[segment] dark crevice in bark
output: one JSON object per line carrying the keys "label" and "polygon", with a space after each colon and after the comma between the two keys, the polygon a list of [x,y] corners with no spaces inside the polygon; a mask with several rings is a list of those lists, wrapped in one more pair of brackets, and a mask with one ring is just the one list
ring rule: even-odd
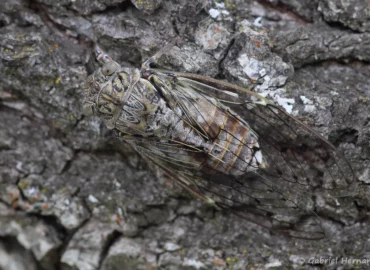
{"label": "dark crevice in bark", "polygon": [[42,4],[34,0],[29,0],[29,8],[39,15],[42,20],[45,24],[50,30],[52,32],[56,33],[63,38],[66,38],[71,40],[76,41],[80,44],[88,47],[93,48],[93,41],[88,37],[79,34],[78,33],[76,37],[67,33],[69,29],[65,26],[59,23],[55,22],[49,14],[45,6]]}
{"label": "dark crevice in bark", "polygon": [[49,30],[60,32],[58,33],[63,33],[69,28],[67,28],[64,26],[53,21],[47,11],[43,4],[40,3],[34,0],[29,0],[29,8],[35,12],[37,14],[38,14],[45,24],[47,26],[51,29]]}
{"label": "dark crevice in bark", "polygon": [[[15,256],[14,261],[16,261],[22,258],[23,259],[22,263],[23,269],[47,270],[49,269],[44,269],[38,261],[32,251],[24,248],[15,236],[0,236],[0,243],[4,248],[5,252],[6,252],[11,255]],[[55,262],[56,266],[57,262]],[[27,265],[24,264],[26,263]],[[8,269],[3,269],[6,270]]]}
{"label": "dark crevice in bark", "polygon": [[334,146],[338,147],[340,144],[345,143],[349,143],[354,144],[356,145],[359,135],[359,131],[355,129],[349,128],[345,128],[347,129],[335,130],[334,130],[329,134],[328,139]]}
{"label": "dark crevice in bark", "polygon": [[311,67],[317,67],[329,64],[337,64],[347,66],[352,64],[361,63],[365,65],[369,65],[370,63],[370,59],[369,61],[365,60],[361,60],[355,57],[345,57],[341,58],[334,58],[330,59],[330,58],[302,64],[304,65],[295,66],[294,64],[294,68],[296,72],[302,69],[303,69]]}
{"label": "dark crevice in bark", "polygon": [[369,213],[370,211],[369,207],[368,207],[360,202],[361,201],[355,200],[354,199],[354,204],[359,213],[360,213],[358,219],[357,218],[356,223],[361,223],[368,224],[368,223],[370,219]]}
{"label": "dark crevice in bark", "polygon": [[[52,227],[56,230],[58,239],[62,244],[59,246],[57,246],[53,253],[47,262],[49,265],[50,263],[54,265],[56,270],[60,270],[61,265],[60,264],[61,258],[73,234],[66,229],[62,224],[60,224],[58,217],[51,215],[44,215],[36,213],[28,213],[27,216],[31,217],[35,217],[39,220],[40,220],[44,221],[47,225]],[[49,261],[52,260],[54,261]]]}
{"label": "dark crevice in bark", "polygon": [[327,25],[334,29],[346,31],[349,31],[356,34],[364,34],[364,32],[362,31],[357,30],[343,24],[342,22],[328,21],[323,18],[323,19]]}
{"label": "dark crevice in bark", "polygon": [[125,11],[129,8],[135,8],[131,1],[127,0],[125,0],[118,4],[118,6],[121,11]]}
{"label": "dark crevice in bark", "polygon": [[79,226],[72,230],[67,230],[65,229],[67,233],[66,234],[64,238],[61,246],[58,250],[58,257],[57,261],[60,262],[63,255],[67,249],[70,242],[73,238],[73,236],[89,222],[91,218],[91,213],[90,216],[83,221]]}
{"label": "dark crevice in bark", "polygon": [[58,233],[59,234],[58,237],[61,241],[63,241],[68,237],[69,233],[67,229],[61,224],[59,218],[53,215],[44,215],[37,213],[28,213],[25,215],[31,217],[35,217],[38,219],[43,221],[48,225],[49,225],[55,229]]}
{"label": "dark crevice in bark", "polygon": [[[10,112],[11,111],[15,113],[21,117],[24,117],[31,121],[34,124],[39,124],[44,123],[45,116],[44,111],[43,111],[32,103],[30,99],[20,91],[17,89],[8,88],[9,92],[12,94],[12,98],[7,100],[4,100],[0,99],[0,110],[4,111],[6,110]],[[25,103],[28,107],[21,111],[11,107],[7,105],[7,102],[11,102],[12,101],[21,101]],[[43,119],[42,119],[38,117],[32,112],[31,108],[33,109],[43,116]]]}
{"label": "dark crevice in bark", "polygon": [[306,18],[301,15],[294,12],[291,7],[279,1],[277,4],[274,4],[266,0],[257,0],[257,2],[264,6],[266,6],[272,9],[275,9],[281,12],[289,15],[294,18],[297,22],[302,23],[308,24],[313,23],[313,20]]}
{"label": "dark crevice in bark", "polygon": [[77,151],[77,150],[73,152],[73,156],[68,160],[66,162],[63,168],[60,170],[59,175],[61,175],[67,172],[71,167],[77,156],[80,151]]}
{"label": "dark crevice in bark", "polygon": [[[229,53],[229,52],[235,43],[237,36],[234,35],[232,39],[230,41],[223,53],[218,63],[218,74],[214,77],[217,79],[221,80],[225,79],[224,69],[223,64],[224,66],[224,62],[227,57]],[[236,24],[234,23],[232,29],[234,34],[236,31]]]}
{"label": "dark crevice in bark", "polygon": [[100,255],[99,261],[97,269],[99,270],[102,269],[102,266],[108,254],[111,247],[121,238],[122,234],[122,233],[115,230],[107,237],[107,238],[104,244],[103,249]]}

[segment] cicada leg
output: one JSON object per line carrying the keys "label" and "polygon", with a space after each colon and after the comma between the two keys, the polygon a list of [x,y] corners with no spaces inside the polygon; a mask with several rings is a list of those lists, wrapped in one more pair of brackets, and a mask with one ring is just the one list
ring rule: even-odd
{"label": "cicada leg", "polygon": [[94,46],[94,50],[95,56],[98,62],[102,64],[109,63],[107,62],[111,62],[114,60],[106,53],[95,43]]}
{"label": "cicada leg", "polygon": [[[184,33],[185,32],[186,24],[184,24],[179,31],[179,35],[175,38],[168,44],[158,51],[158,52],[143,63],[141,69],[142,74],[147,74],[151,64],[156,62],[161,56],[167,52],[174,46],[181,41],[181,37]],[[196,9],[195,13],[193,13],[192,17],[195,17],[202,9],[206,7],[207,3],[207,1],[205,0],[201,0],[201,7]],[[179,16],[181,16],[181,9],[179,12]]]}
{"label": "cicada leg", "polygon": [[181,40],[181,39],[178,35],[177,37],[173,39],[173,41],[168,44],[161,49],[151,57],[143,63],[141,69],[142,73],[149,70],[151,64],[156,62],[161,56],[167,52]]}

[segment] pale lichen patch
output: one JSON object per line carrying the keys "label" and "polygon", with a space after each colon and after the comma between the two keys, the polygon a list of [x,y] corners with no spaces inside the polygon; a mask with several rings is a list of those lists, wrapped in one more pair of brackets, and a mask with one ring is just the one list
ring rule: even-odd
{"label": "pale lichen patch", "polygon": [[294,104],[295,102],[294,98],[286,98],[281,95],[285,94],[285,89],[281,88],[274,90],[267,90],[259,94],[264,97],[270,97],[282,107],[289,113],[292,113]]}
{"label": "pale lichen patch", "polygon": [[184,265],[189,266],[191,266],[197,269],[200,269],[205,267],[204,263],[201,262],[201,261],[193,259],[187,259],[184,261]]}

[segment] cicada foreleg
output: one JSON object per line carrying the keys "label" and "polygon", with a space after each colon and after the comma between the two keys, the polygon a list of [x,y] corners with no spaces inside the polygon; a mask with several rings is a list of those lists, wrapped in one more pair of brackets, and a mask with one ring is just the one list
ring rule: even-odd
{"label": "cicada foreleg", "polygon": [[161,49],[151,57],[142,64],[141,71],[142,73],[146,73],[149,69],[150,71],[150,65],[153,63],[157,62],[157,61],[161,56],[167,52],[181,40],[182,39],[178,36],[175,38],[174,38],[172,42],[171,42]]}
{"label": "cicada foreleg", "polygon": [[[186,23],[184,23],[180,30],[178,32],[178,36],[176,37],[168,44],[161,49],[154,55],[147,60],[142,64],[141,69],[142,74],[147,74],[150,69],[150,65],[158,60],[161,56],[167,52],[174,46],[180,42],[185,31],[186,27]],[[202,9],[206,7],[208,1],[204,0],[199,1],[201,2],[200,8],[196,5],[195,4],[196,11],[192,13],[192,17],[195,17]],[[179,16],[182,17],[182,11],[186,10],[187,5],[183,8],[184,10],[179,10]],[[194,3],[189,3],[190,7]]]}

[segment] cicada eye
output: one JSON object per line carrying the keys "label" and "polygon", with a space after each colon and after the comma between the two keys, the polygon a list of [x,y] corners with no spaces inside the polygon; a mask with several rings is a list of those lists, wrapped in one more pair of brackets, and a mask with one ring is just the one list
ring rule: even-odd
{"label": "cicada eye", "polygon": [[102,53],[102,51],[98,48],[96,48],[95,51],[95,55],[98,60],[99,57]]}
{"label": "cicada eye", "polygon": [[113,62],[109,62],[103,65],[105,66],[102,67],[102,71],[103,75],[107,76],[111,76],[118,68],[118,67],[117,63]]}
{"label": "cicada eye", "polygon": [[112,61],[112,59],[109,55],[105,54],[102,56],[102,61],[103,63],[107,63]]}
{"label": "cicada eye", "polygon": [[93,106],[95,105],[91,104],[87,103],[89,104],[84,104],[82,110],[83,115],[87,116],[91,116],[94,115],[94,111]]}

